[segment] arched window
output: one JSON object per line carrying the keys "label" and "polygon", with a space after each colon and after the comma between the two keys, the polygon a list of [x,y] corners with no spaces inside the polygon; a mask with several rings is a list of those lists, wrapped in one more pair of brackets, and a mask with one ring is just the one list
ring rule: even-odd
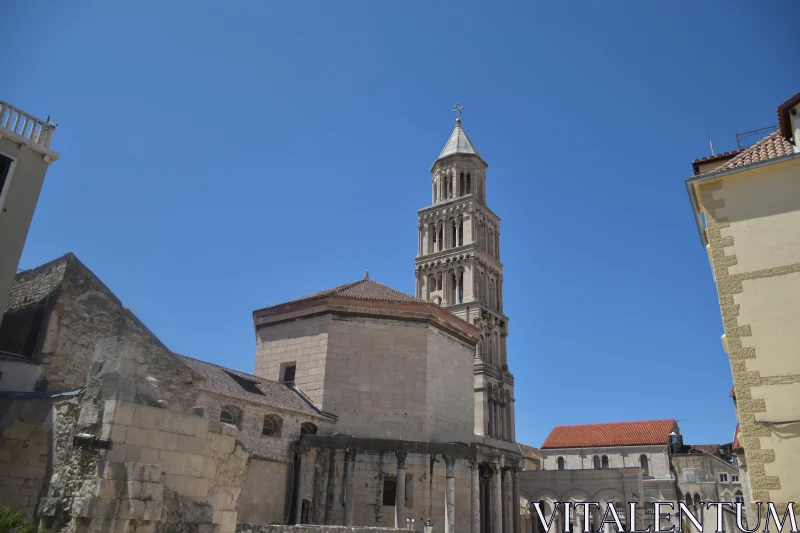
{"label": "arched window", "polygon": [[563,457],[558,457],[557,460],[557,466],[558,470],[565,470],[565,461]]}
{"label": "arched window", "polygon": [[264,417],[262,429],[262,434],[266,436],[276,436],[278,435],[282,425],[282,420],[279,416],[275,415],[268,415]]}
{"label": "arched window", "polygon": [[642,454],[641,456],[640,454],[640,466],[643,471],[643,476],[648,477],[650,476],[648,459],[646,455]]}
{"label": "arched window", "polygon": [[593,465],[594,469],[601,469],[600,457],[597,455],[596,454],[593,458]]}
{"label": "arched window", "polygon": [[240,421],[241,415],[241,411],[237,407],[233,406],[223,406],[220,411],[220,416],[219,421],[222,423],[232,425],[238,427]]}
{"label": "arched window", "polygon": [[685,505],[689,507],[693,505],[692,498],[690,494],[690,493],[687,492],[684,497],[685,503]]}
{"label": "arched window", "polygon": [[741,490],[737,490],[735,493],[734,498],[734,502],[737,503],[744,503],[744,499],[743,494]]}
{"label": "arched window", "polygon": [[317,433],[317,426],[314,424],[309,422],[305,422],[301,424],[301,435],[313,435]]}
{"label": "arched window", "polygon": [[601,461],[601,468],[604,469],[609,469],[609,460],[608,456],[604,455],[603,454]]}
{"label": "arched window", "polygon": [[693,501],[695,505],[700,504],[702,500],[701,499],[701,495],[700,497],[699,493],[695,493],[694,496]]}
{"label": "arched window", "polygon": [[466,176],[466,192],[467,194],[471,194],[472,193],[471,186],[471,178],[469,172]]}

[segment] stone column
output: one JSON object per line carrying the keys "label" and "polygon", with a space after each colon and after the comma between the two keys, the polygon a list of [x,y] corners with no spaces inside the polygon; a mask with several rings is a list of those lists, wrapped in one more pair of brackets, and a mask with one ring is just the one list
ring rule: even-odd
{"label": "stone column", "polygon": [[405,528],[404,519],[405,497],[405,472],[407,452],[405,451],[396,451],[397,461],[396,497],[395,504],[395,528],[400,529]]}
{"label": "stone column", "polygon": [[503,520],[502,519],[502,505],[501,482],[501,473],[499,465],[493,465],[492,486],[492,524],[491,533],[502,533]]}
{"label": "stone column", "polygon": [[471,476],[471,533],[480,533],[480,504],[481,500],[480,487],[479,466],[476,460],[470,460]]}
{"label": "stone column", "polygon": [[502,502],[501,509],[502,522],[501,529],[502,533],[510,533],[508,513],[508,501],[509,497],[508,484],[508,473],[505,468],[501,468],[500,472],[501,474],[501,498]]}
{"label": "stone column", "polygon": [[294,518],[295,524],[300,524],[302,516],[303,488],[303,478],[306,454],[307,454],[308,448],[304,447],[297,448],[298,460],[298,485],[296,488],[296,503],[295,516]]}
{"label": "stone column", "polygon": [[451,456],[443,456],[446,467],[445,505],[445,533],[455,533],[455,512],[454,508],[455,504],[455,484],[454,473],[455,457]]}
{"label": "stone column", "polygon": [[347,449],[345,453],[345,470],[344,493],[345,500],[344,519],[344,526],[351,526],[353,520],[354,498],[354,480],[355,468],[356,450]]}
{"label": "stone column", "polygon": [[522,533],[521,528],[520,502],[519,479],[519,472],[517,468],[511,471],[512,481],[512,506],[513,513],[512,518],[513,526],[513,533]]}

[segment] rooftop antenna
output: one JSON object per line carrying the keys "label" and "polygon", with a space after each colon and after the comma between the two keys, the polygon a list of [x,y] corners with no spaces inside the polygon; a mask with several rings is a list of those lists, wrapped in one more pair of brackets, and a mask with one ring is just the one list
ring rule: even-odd
{"label": "rooftop antenna", "polygon": [[709,141],[711,152],[711,156],[714,157],[715,155],[713,143],[712,139],[711,138],[710,131],[709,129],[708,134]]}

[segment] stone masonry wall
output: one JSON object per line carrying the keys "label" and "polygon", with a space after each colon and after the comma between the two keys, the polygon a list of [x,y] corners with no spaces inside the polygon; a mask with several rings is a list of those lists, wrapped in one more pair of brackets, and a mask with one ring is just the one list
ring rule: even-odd
{"label": "stone masonry wall", "polygon": [[[82,398],[56,408],[54,467],[47,494],[40,504],[47,528],[81,532],[153,532],[157,526],[165,533],[184,531],[198,532],[203,528],[221,533],[234,532],[237,519],[236,506],[249,454],[224,425],[211,425],[207,419],[186,413],[196,403],[200,392],[191,384],[195,376],[173,356],[153,364],[163,353],[150,354],[141,346],[114,337],[98,343],[92,363],[86,390]],[[76,432],[89,433],[112,442],[110,451],[74,446],[71,439]],[[171,364],[173,372],[165,373],[161,370]],[[166,513],[164,509],[164,492],[168,495]]]}
{"label": "stone masonry wall", "polygon": [[35,508],[46,472],[48,447],[47,436],[42,427],[41,421],[23,421],[17,420],[3,432],[0,441],[0,502],[12,506],[32,515]]}
{"label": "stone masonry wall", "polygon": [[[148,352],[165,354],[170,352],[122,303],[95,275],[71,253],[63,258],[66,263],[63,279],[55,295],[55,301],[50,303],[43,327],[44,338],[40,347],[40,352],[36,357],[41,361],[42,379],[38,389],[55,391],[76,389],[85,386],[96,343],[100,340],[118,336],[144,347]],[[156,358],[149,362],[151,367],[164,363],[169,366],[174,364],[174,358]]]}
{"label": "stone masonry wall", "polygon": [[474,348],[466,343],[429,326],[427,337],[427,370],[426,405],[428,420],[428,439],[433,440],[469,442],[473,439],[475,422],[473,381],[474,371]]}
{"label": "stone masonry wall", "polygon": [[324,386],[328,332],[331,316],[323,315],[262,327],[258,330],[254,374],[263,378],[278,381],[282,379],[280,372],[282,363],[292,362],[296,364],[295,384],[317,405],[321,404]]}

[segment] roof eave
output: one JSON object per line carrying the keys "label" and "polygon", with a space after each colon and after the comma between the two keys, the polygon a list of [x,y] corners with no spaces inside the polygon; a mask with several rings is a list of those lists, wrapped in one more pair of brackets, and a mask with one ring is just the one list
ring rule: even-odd
{"label": "roof eave", "polygon": [[706,182],[767,166],[785,162],[800,158],[800,153],[797,152],[764,161],[756,162],[725,170],[713,171],[702,175],[689,177],[686,181],[686,186],[702,245],[707,247],[708,243],[707,237],[700,214],[700,209],[695,187],[700,184]]}
{"label": "roof eave", "polygon": [[481,156],[476,153],[472,154],[468,153],[460,153],[456,152],[456,153],[449,154],[444,156],[441,156],[435,160],[431,167],[429,171],[432,172],[436,166],[439,163],[458,156],[463,157],[470,157],[475,158],[481,162],[484,166],[484,170],[488,168],[488,164],[483,160]]}

